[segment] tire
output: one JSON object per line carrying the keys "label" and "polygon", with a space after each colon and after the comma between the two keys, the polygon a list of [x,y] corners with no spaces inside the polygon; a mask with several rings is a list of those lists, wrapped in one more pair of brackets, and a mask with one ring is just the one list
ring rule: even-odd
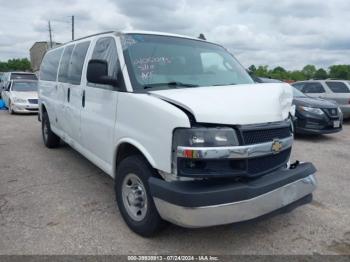
{"label": "tire", "polygon": [[11,100],[9,100],[8,111],[12,116],[15,112],[13,111],[12,104]]}
{"label": "tire", "polygon": [[119,210],[124,220],[130,229],[136,233],[144,237],[151,237],[163,229],[166,223],[159,215],[150,192],[148,182],[148,178],[152,176],[154,172],[152,168],[142,156],[138,155],[132,155],[122,160],[118,166],[115,181],[115,185],[116,199]]}
{"label": "tire", "polygon": [[57,135],[52,132],[50,125],[49,116],[48,118],[47,112],[43,112],[42,117],[42,122],[41,120],[42,126],[42,135],[45,146],[49,148],[55,148],[59,146],[60,144],[60,139]]}

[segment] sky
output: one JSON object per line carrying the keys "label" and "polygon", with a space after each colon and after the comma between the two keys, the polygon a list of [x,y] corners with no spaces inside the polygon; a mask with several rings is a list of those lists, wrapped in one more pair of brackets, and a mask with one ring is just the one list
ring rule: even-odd
{"label": "sky", "polygon": [[59,42],[66,42],[71,40],[71,15],[75,15],[75,34],[76,38],[99,32],[113,30],[150,30],[196,36],[203,32],[207,40],[221,44],[227,48],[246,68],[252,64],[258,65],[281,66],[289,70],[300,69],[307,64],[313,64],[319,67],[326,68],[333,64],[350,64],[350,21],[349,17],[350,9],[350,1],[345,0],[322,1],[318,0],[196,0],[94,0],[0,0],[0,61],[15,58],[29,57],[29,48],[37,41],[49,41],[48,23],[50,19],[53,32],[53,40]]}

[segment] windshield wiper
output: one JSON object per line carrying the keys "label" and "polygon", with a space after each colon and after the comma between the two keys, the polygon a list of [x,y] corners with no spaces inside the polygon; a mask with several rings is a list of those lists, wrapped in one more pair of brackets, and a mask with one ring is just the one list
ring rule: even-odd
{"label": "windshield wiper", "polygon": [[236,85],[236,83],[228,83],[224,84],[215,84],[211,86],[225,86],[232,85]]}
{"label": "windshield wiper", "polygon": [[183,87],[198,87],[199,85],[192,84],[188,83],[186,83],[175,81],[170,81],[172,82],[162,83],[157,83],[146,85],[145,84],[144,89],[147,89],[159,86],[166,86]]}

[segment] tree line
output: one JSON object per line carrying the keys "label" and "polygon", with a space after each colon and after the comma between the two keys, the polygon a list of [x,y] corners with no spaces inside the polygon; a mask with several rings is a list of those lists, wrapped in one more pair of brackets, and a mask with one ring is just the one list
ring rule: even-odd
{"label": "tree line", "polygon": [[[304,66],[302,70],[295,70],[289,71],[280,66],[271,69],[266,65],[260,65],[256,67],[255,65],[251,65],[248,69],[252,75],[282,80],[289,80],[298,81],[310,79],[325,79],[330,78],[339,79],[350,80],[350,65],[332,65],[326,70],[322,68],[317,68],[313,65],[308,65]],[[26,58],[21,58],[17,59],[10,59],[6,62],[0,62],[0,72],[13,71],[31,71],[31,65],[30,61]]]}
{"label": "tree line", "polygon": [[18,59],[10,59],[6,62],[4,62],[0,61],[0,72],[15,71],[31,71],[31,65],[30,61],[26,58],[20,58]]}
{"label": "tree line", "polygon": [[298,81],[312,79],[324,79],[331,78],[337,79],[350,80],[350,65],[332,65],[326,70],[322,68],[317,68],[313,65],[308,65],[304,66],[302,70],[297,70],[289,71],[280,66],[278,66],[270,70],[267,65],[261,65],[257,67],[254,65],[252,65],[248,68],[251,74],[256,76],[270,78],[282,80],[289,80]]}

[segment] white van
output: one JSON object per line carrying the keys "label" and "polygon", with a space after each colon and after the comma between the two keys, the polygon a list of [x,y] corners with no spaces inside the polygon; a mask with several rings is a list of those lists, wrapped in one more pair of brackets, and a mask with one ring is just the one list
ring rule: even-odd
{"label": "white van", "polygon": [[51,50],[45,56],[41,67],[39,85],[39,104],[44,144],[50,148],[58,147],[61,139],[67,143],[115,179],[116,200],[121,214],[129,227],[135,232],[144,236],[152,236],[168,221],[184,227],[204,227],[250,220],[275,211],[285,211],[312,201],[312,192],[316,189],[315,168],[311,163],[289,163],[293,138],[289,113],[292,101],[291,87],[285,83],[255,84],[237,60],[222,46],[198,39],[184,36],[151,32],[108,32],[80,39]]}

